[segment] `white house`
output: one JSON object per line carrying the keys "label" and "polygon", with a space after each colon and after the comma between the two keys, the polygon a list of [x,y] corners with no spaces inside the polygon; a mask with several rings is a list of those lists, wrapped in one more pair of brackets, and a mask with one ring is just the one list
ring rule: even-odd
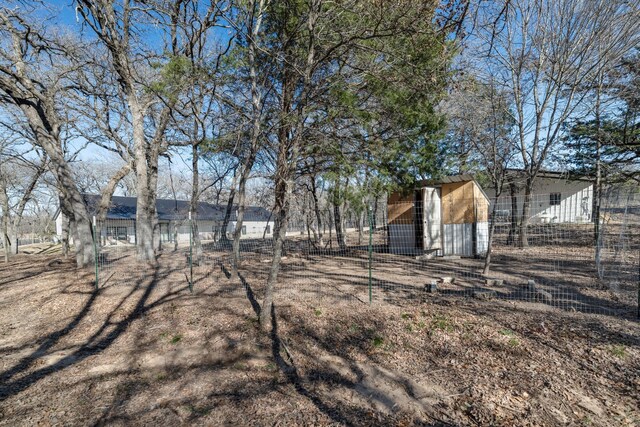
{"label": "white house", "polygon": [[[102,241],[108,241],[135,244],[136,234],[136,214],[137,198],[131,197],[113,196],[104,223],[99,225]],[[156,204],[159,231],[162,242],[189,242],[189,228],[188,215],[190,202],[182,200],[157,199]],[[222,227],[226,210],[226,205],[216,205],[200,201],[194,220],[202,240],[218,240],[222,234]],[[270,212],[260,207],[246,206],[241,235],[241,239],[260,238],[272,238],[273,229]],[[90,215],[95,215],[101,196],[84,194],[83,197]],[[237,208],[233,207],[226,231],[229,238],[236,228],[237,214]],[[58,236],[62,235],[63,214],[58,210],[55,216],[56,232]]]}
{"label": "white house", "polygon": [[[591,221],[593,198],[593,182],[587,178],[571,177],[565,172],[541,171],[535,179],[532,193],[529,217],[531,223],[582,223]],[[521,170],[512,169],[507,172],[507,181],[500,197],[496,201],[495,192],[487,187],[486,192],[490,199],[492,204],[497,203],[497,216],[505,220],[510,217],[515,201],[518,217],[522,212],[524,201],[524,189],[525,179]],[[516,189],[513,198],[511,188]]]}

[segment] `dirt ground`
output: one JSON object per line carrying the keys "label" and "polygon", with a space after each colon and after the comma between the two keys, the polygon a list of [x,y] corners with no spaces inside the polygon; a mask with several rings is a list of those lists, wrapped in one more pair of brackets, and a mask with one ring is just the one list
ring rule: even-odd
{"label": "dirt ground", "polygon": [[[257,253],[244,259],[241,280],[230,274],[222,257],[211,253],[203,264],[195,267],[193,293],[189,289],[184,256],[161,255],[158,267],[141,266],[122,254],[102,264],[100,290],[94,291],[93,270],[77,271],[71,262],[52,255],[21,255],[0,266],[0,425],[365,425],[640,426],[640,323],[634,317],[562,309],[514,298],[482,300],[443,293],[432,295],[419,294],[430,277],[419,264],[398,266],[391,259],[377,275],[373,305],[368,303],[367,277],[361,273],[365,255],[356,254],[328,263],[318,258],[289,256],[285,261],[274,316],[277,327],[271,334],[261,334],[256,321],[264,283],[265,260]],[[409,283],[408,277],[415,277],[408,289],[391,289],[389,281]],[[461,286],[476,279],[460,270]],[[410,293],[413,298],[395,298],[400,290]]]}

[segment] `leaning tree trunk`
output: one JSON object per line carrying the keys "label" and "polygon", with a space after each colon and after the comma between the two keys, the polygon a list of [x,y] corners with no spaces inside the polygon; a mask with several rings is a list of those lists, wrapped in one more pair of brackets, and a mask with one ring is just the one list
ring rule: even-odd
{"label": "leaning tree trunk", "polygon": [[290,190],[291,186],[288,180],[287,149],[281,146],[279,151],[278,162],[275,181],[274,235],[273,255],[266,286],[264,298],[260,313],[260,325],[263,330],[267,330],[271,322],[275,284],[277,280],[282,256],[284,242],[286,238],[287,221],[289,206]]}
{"label": "leaning tree trunk", "polygon": [[62,159],[54,159],[50,157],[52,163],[55,167],[60,195],[61,212],[69,219],[72,234],[77,266],[82,267],[89,265],[93,262],[94,258],[93,238],[91,220],[88,213],[82,196],[75,185],[70,171],[66,162]]}
{"label": "leaning tree trunk", "polygon": [[233,272],[237,274],[240,261],[240,243],[245,211],[246,197],[246,185],[255,160],[256,153],[253,152],[249,154],[245,163],[242,167],[238,188],[237,197],[237,206],[236,223],[233,235],[233,265],[232,263]]}
{"label": "leaning tree trunk", "polygon": [[102,191],[96,216],[97,223],[101,224],[105,221],[111,202],[114,193],[117,186],[131,171],[131,163],[127,163],[111,177]]}
{"label": "leaning tree trunk", "polygon": [[[236,225],[233,236],[233,263],[232,267],[236,275],[240,260],[240,241],[245,212],[246,194],[246,186],[249,176],[254,165],[259,147],[260,136],[262,123],[261,118],[261,97],[258,88],[258,77],[256,63],[256,45],[262,22],[264,9],[264,1],[262,0],[257,5],[258,8],[256,18],[251,28],[251,36],[247,37],[248,51],[247,49],[251,87],[252,109],[252,120],[251,141],[247,155],[244,163],[241,167],[241,174],[238,189],[238,208],[237,212]],[[253,9],[256,5],[252,3],[251,8]]]}
{"label": "leaning tree trunk", "polygon": [[224,217],[220,228],[220,232],[221,236],[220,240],[224,245],[228,244],[227,230],[230,222],[237,189],[236,187],[239,176],[240,170],[239,168],[234,175],[228,199]]}
{"label": "leaning tree trunk", "polygon": [[51,167],[57,182],[57,186],[60,196],[61,211],[69,217],[70,227],[73,231],[74,246],[77,266],[84,267],[92,263],[94,259],[91,220],[82,196],[76,185],[72,172],[65,158],[60,144],[57,138],[57,132],[53,130],[44,133],[46,126],[42,125],[40,115],[35,111],[27,107],[22,108],[28,118],[39,144],[48,156]]}

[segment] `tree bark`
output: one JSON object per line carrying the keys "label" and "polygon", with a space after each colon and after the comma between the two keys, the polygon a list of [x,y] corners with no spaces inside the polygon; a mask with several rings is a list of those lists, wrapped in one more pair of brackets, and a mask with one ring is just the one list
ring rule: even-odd
{"label": "tree bark", "polygon": [[60,193],[61,211],[66,214],[69,220],[72,233],[77,266],[82,267],[89,265],[93,262],[94,254],[91,221],[83,198],[76,185],[69,167],[64,158],[63,154],[57,148],[51,144],[42,144],[49,157],[57,179]]}
{"label": "tree bark", "polygon": [[197,212],[199,201],[199,154],[198,147],[199,145],[194,143],[192,146],[192,189],[190,205],[191,224],[192,242],[195,249],[194,254],[194,258],[199,261],[202,256],[202,246],[198,227]]}
{"label": "tree bark", "polygon": [[596,122],[596,126],[595,179],[593,189],[592,220],[594,227],[594,236],[595,256],[596,270],[599,277],[601,274],[600,262],[601,256],[601,244],[600,213],[602,193],[602,182],[601,157],[602,145],[600,132],[601,130],[601,113],[600,109],[601,105],[601,79],[596,90],[595,118]]}
{"label": "tree bark", "polygon": [[235,274],[236,273],[240,262],[240,242],[244,218],[246,199],[246,186],[255,158],[255,152],[252,151],[242,167],[237,194],[237,200],[236,223],[233,233],[233,243],[232,245],[233,261],[232,267]]}
{"label": "tree bark", "polygon": [[62,256],[67,259],[69,252],[69,247],[70,225],[69,220],[61,211],[60,215],[62,216],[61,220],[62,224],[61,246]]}
{"label": "tree bark", "polygon": [[533,178],[528,177],[526,182],[522,213],[519,226],[518,246],[522,248],[528,247],[528,229],[530,209],[531,205],[532,191]]}
{"label": "tree bark", "polygon": [[2,209],[2,222],[1,227],[3,248],[5,263],[9,262],[10,255],[9,238],[8,236],[9,232],[9,201],[6,186],[6,181],[0,170],[0,206]]}
{"label": "tree bark", "polygon": [[261,95],[258,89],[258,79],[256,63],[256,45],[261,27],[265,4],[265,0],[259,0],[258,2],[252,1],[250,6],[251,8],[251,36],[247,37],[249,72],[251,87],[252,108],[251,112],[252,124],[249,151],[246,156],[244,164],[241,168],[241,174],[238,189],[238,196],[236,225],[233,236],[233,265],[234,273],[237,273],[237,269],[240,261],[240,242],[241,234],[244,218],[246,199],[246,185],[254,165],[259,148],[260,135],[261,131],[261,104],[262,100]]}
{"label": "tree bark", "polygon": [[313,206],[317,225],[317,240],[320,247],[324,246],[323,237],[323,226],[317,192],[316,176],[310,176],[311,184],[311,190],[313,202]]}
{"label": "tree bark", "polygon": [[157,154],[154,150],[147,147],[147,142],[144,130],[144,114],[137,101],[130,97],[129,106],[132,116],[134,149],[136,161],[136,187],[137,195],[136,218],[136,238],[138,259],[152,264],[156,262],[155,253],[154,234],[157,223],[156,210],[157,168]]}
{"label": "tree bark", "polygon": [[495,198],[491,212],[491,219],[489,225],[487,246],[487,250],[485,256],[483,270],[483,275],[487,275],[490,273],[491,257],[493,240],[495,232],[495,226],[496,214],[498,205],[497,201],[502,193],[502,185],[495,184],[494,187]]}
{"label": "tree bark", "polygon": [[131,171],[131,164],[126,164],[112,176],[101,193],[101,197],[96,215],[96,219],[99,224],[101,224],[105,221],[114,192],[118,183],[128,175]]}
{"label": "tree bark", "polygon": [[341,213],[341,208],[339,200],[333,200],[333,204],[334,222],[336,233],[336,238],[341,252],[346,252],[347,247],[346,245],[343,227],[343,221]]}
{"label": "tree bark", "polygon": [[229,241],[227,234],[227,230],[230,222],[237,188],[236,187],[239,176],[240,171],[238,170],[234,175],[231,187],[223,221],[220,228],[220,232],[221,236],[220,241],[225,245],[227,245]]}
{"label": "tree bark", "polygon": [[[260,325],[263,330],[267,330],[271,322],[271,314],[273,303],[275,283],[277,282],[282,255],[283,247],[286,237],[287,219],[289,208],[289,195],[290,187],[287,178],[286,151],[286,147],[281,147],[278,160],[280,172],[285,172],[276,175],[275,192],[274,246],[274,250],[266,286],[264,299],[260,313]],[[284,166],[281,162],[285,162]]]}
{"label": "tree bark", "polygon": [[518,216],[517,188],[514,183],[510,183],[510,193],[511,207],[510,224],[509,233],[507,239],[507,245],[514,245],[517,232]]}

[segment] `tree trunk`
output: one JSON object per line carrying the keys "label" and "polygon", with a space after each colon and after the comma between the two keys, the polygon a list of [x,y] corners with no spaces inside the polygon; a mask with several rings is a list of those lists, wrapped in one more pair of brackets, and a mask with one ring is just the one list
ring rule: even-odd
{"label": "tree trunk", "polygon": [[[246,185],[255,161],[259,147],[260,136],[262,123],[261,118],[261,96],[258,87],[258,79],[256,63],[256,47],[263,17],[265,1],[261,0],[251,4],[252,13],[255,13],[255,19],[251,24],[251,36],[247,37],[249,70],[251,85],[252,113],[252,125],[249,151],[246,155],[244,165],[241,166],[241,174],[238,189],[238,203],[236,223],[233,236],[233,263],[232,268],[236,274],[240,259],[240,240],[244,218],[246,198]],[[254,11],[257,5],[258,10]]]}
{"label": "tree trunk", "polygon": [[347,250],[345,239],[343,227],[343,222],[341,213],[341,209],[339,201],[335,200],[334,199],[333,204],[334,220],[336,232],[336,236],[339,247],[341,252],[346,252],[346,248]]}
{"label": "tree trunk", "polygon": [[[287,215],[289,208],[289,187],[286,177],[280,176],[283,174],[277,174],[275,186],[275,207],[274,211],[275,215],[274,224],[274,249],[272,261],[266,286],[264,300],[261,308],[260,317],[260,325],[263,330],[268,330],[268,327],[271,323],[271,314],[273,305],[274,289],[278,276],[284,242],[286,238],[287,219]],[[286,150],[280,149],[285,152],[283,156],[282,152],[279,157],[284,157],[282,160],[286,163]]]}
{"label": "tree trunk", "polygon": [[517,189],[515,183],[510,183],[510,193],[511,207],[510,224],[509,233],[507,239],[507,245],[514,245],[517,232],[518,216],[518,212]]}
{"label": "tree trunk", "polygon": [[151,198],[148,194],[140,194],[140,187],[138,190],[136,219],[136,236],[138,259],[152,263],[155,263],[155,254],[154,235],[155,223],[154,216],[155,208],[149,202]]}
{"label": "tree trunk", "polygon": [[598,85],[597,92],[595,110],[596,130],[595,175],[595,180],[593,188],[592,219],[594,227],[594,236],[595,256],[596,270],[599,277],[602,269],[600,267],[601,249],[601,244],[600,213],[602,194],[602,186],[601,155],[602,147],[600,135],[601,128],[600,111],[600,93],[601,87]]}
{"label": "tree trunk", "polygon": [[194,254],[194,258],[199,261],[202,256],[202,246],[199,233],[197,218],[197,210],[199,202],[199,158],[198,145],[194,143],[192,146],[192,189],[190,207],[191,223],[192,243],[195,249]]}
{"label": "tree trunk", "polygon": [[5,263],[8,263],[10,257],[9,236],[8,238],[9,230],[9,202],[8,195],[6,189],[6,182],[1,174],[0,176],[0,206],[2,209],[2,220],[1,229]]}
{"label": "tree trunk", "polygon": [[220,239],[223,244],[228,244],[229,238],[228,240],[227,231],[231,217],[237,189],[237,182],[239,178],[240,170],[239,168],[234,175],[225,212],[225,215],[220,229],[221,239]]}
{"label": "tree trunk", "polygon": [[101,224],[105,221],[115,189],[119,182],[131,172],[131,164],[126,164],[112,176],[101,193],[101,197],[96,215],[97,222]]}
{"label": "tree trunk", "polygon": [[90,265],[94,260],[94,252],[91,220],[87,211],[86,206],[82,197],[71,177],[71,174],[65,162],[64,166],[57,168],[58,176],[58,184],[60,192],[61,210],[68,217],[72,234],[77,266],[82,267]]}
{"label": "tree trunk", "polygon": [[250,153],[250,154],[242,168],[237,195],[237,204],[236,225],[233,234],[233,261],[232,268],[236,274],[239,266],[240,260],[240,242],[244,218],[246,198],[246,186],[255,158],[255,153]]}
{"label": "tree trunk", "polygon": [[61,246],[62,256],[67,259],[69,252],[69,246],[70,226],[69,219],[64,214],[60,213],[62,217],[61,223],[62,221],[61,233],[62,231],[61,240]]}
{"label": "tree trunk", "polygon": [[377,228],[377,220],[378,202],[378,196],[374,197],[374,205],[372,215],[372,222],[371,220],[372,232],[374,232]]}
{"label": "tree trunk", "polygon": [[324,246],[323,239],[323,226],[320,209],[318,197],[317,192],[316,177],[312,175],[311,180],[311,186],[312,192],[313,206],[317,224],[317,233],[318,243],[320,247]]}
{"label": "tree trunk", "polygon": [[491,217],[489,225],[487,246],[487,250],[485,255],[483,271],[483,275],[487,276],[490,272],[491,258],[492,247],[495,230],[495,226],[496,214],[498,205],[497,201],[501,194],[502,190],[501,186],[495,185],[494,190],[495,198],[491,212]]}
{"label": "tree trunk", "polygon": [[311,205],[312,201],[308,199],[306,193],[304,199],[304,214],[307,233],[308,241],[315,246],[318,241],[318,232],[314,223],[314,219]]}
{"label": "tree trunk", "polygon": [[156,210],[156,191],[157,175],[157,157],[147,147],[147,142],[144,130],[144,115],[137,103],[130,98],[129,105],[132,116],[134,149],[136,161],[136,187],[137,195],[136,218],[136,239],[138,259],[152,264],[156,263],[154,236],[157,223]]}
{"label": "tree trunk", "polygon": [[532,192],[532,180],[529,176],[526,182],[522,213],[520,222],[519,227],[518,246],[522,248],[528,247],[528,230],[529,216],[531,204]]}

